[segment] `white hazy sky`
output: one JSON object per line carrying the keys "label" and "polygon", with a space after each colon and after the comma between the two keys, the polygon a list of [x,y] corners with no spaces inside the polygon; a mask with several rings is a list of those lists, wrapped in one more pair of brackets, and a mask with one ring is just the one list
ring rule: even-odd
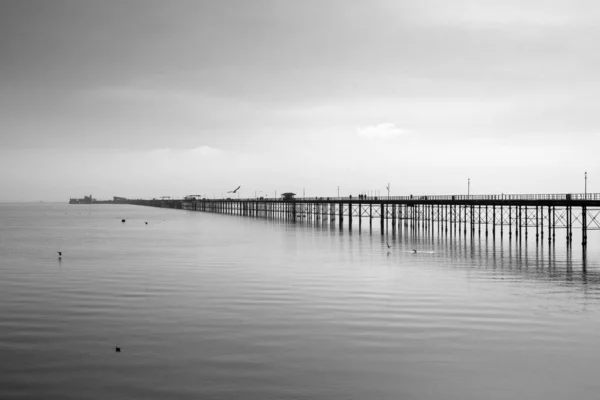
{"label": "white hazy sky", "polygon": [[472,193],[511,193],[584,192],[584,171],[588,171],[588,191],[600,192],[600,170],[595,157],[600,141],[600,51],[600,3],[592,0],[368,0],[221,0],[217,1],[111,0],[0,0],[0,201],[63,201],[91,193],[97,198],[203,194],[212,197],[242,185],[241,196],[268,195],[290,191],[318,196],[346,195],[367,190],[384,192],[389,181],[393,195],[466,193],[469,177]]}

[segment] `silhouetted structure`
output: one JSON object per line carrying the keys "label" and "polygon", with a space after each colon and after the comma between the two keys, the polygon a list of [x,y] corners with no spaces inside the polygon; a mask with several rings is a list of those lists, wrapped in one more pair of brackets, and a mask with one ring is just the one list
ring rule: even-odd
{"label": "silhouetted structure", "polygon": [[88,195],[90,196],[84,196],[84,198],[72,198],[70,199],[69,204],[91,204],[96,201],[92,197],[92,195]]}
{"label": "silhouetted structure", "polygon": [[600,193],[589,194],[487,195],[446,195],[369,197],[362,195],[358,197],[306,198],[296,199],[294,193],[284,193],[280,199],[270,198],[179,200],[133,200],[128,203],[132,204],[259,217],[284,219],[296,222],[300,220],[308,222],[337,224],[342,227],[346,218],[349,228],[357,218],[360,229],[365,218],[372,227],[372,220],[378,217],[381,227],[381,234],[385,234],[386,228],[403,229],[403,225],[409,229],[435,229],[451,234],[472,232],[481,234],[482,228],[487,237],[490,227],[492,235],[508,233],[508,237],[528,238],[529,232],[535,231],[536,241],[547,235],[549,241],[555,240],[557,229],[565,229],[567,243],[571,244],[573,228],[581,229],[582,245],[587,246],[587,230],[600,228]]}

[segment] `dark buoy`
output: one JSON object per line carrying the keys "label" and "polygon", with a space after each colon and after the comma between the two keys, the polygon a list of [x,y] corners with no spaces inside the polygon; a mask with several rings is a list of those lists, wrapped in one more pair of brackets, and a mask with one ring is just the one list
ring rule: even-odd
{"label": "dark buoy", "polygon": [[121,348],[117,346],[115,349],[116,352],[121,352]]}

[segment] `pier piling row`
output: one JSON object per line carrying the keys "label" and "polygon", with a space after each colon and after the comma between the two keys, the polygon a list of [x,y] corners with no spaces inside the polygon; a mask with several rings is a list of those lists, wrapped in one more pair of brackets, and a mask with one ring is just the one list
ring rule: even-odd
{"label": "pier piling row", "polygon": [[434,230],[449,234],[507,235],[512,238],[529,240],[530,234],[537,241],[541,240],[556,241],[556,230],[564,230],[566,243],[571,245],[574,229],[581,230],[582,245],[587,247],[587,230],[600,230],[600,193],[582,194],[491,195],[475,196],[456,195],[452,196],[411,196],[371,197],[365,196],[341,198],[319,197],[287,200],[272,198],[177,200],[131,200],[131,204],[173,208],[195,211],[226,214],[250,217],[278,219],[295,222],[327,224],[352,228],[355,222],[361,231],[364,220],[368,222],[369,230],[373,229],[373,220],[378,219],[382,235],[391,230],[409,229],[414,230]]}

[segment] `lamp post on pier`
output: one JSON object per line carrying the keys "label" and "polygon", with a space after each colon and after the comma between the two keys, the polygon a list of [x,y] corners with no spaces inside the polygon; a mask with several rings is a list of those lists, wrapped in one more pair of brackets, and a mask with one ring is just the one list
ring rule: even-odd
{"label": "lamp post on pier", "polygon": [[584,197],[587,201],[587,171],[586,170],[584,176],[585,182],[584,193]]}
{"label": "lamp post on pier", "polygon": [[470,196],[470,178],[468,178],[468,196]]}

